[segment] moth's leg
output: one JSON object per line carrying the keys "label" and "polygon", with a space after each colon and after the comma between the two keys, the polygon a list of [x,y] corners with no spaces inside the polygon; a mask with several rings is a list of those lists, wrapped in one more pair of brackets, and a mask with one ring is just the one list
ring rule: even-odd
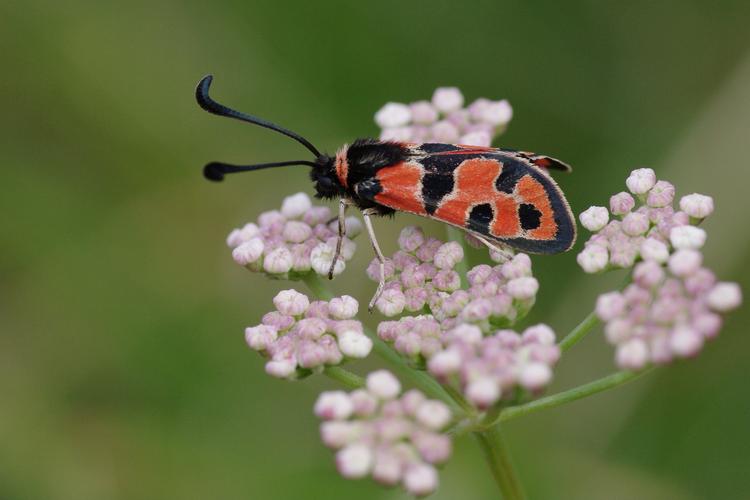
{"label": "moth's leg", "polygon": [[491,250],[497,252],[501,258],[501,262],[505,262],[513,258],[514,253],[512,249],[508,246],[501,243],[497,243],[489,241],[483,236],[473,232],[466,234],[470,234],[481,242]]}
{"label": "moth's leg", "polygon": [[338,224],[338,237],[334,255],[328,274],[329,281],[333,279],[335,266],[340,257],[343,238],[346,234],[345,217],[346,210],[350,202],[346,198],[341,198],[339,203]]}
{"label": "moth's leg", "polygon": [[370,216],[378,213],[376,210],[370,209],[366,209],[362,211],[363,217],[373,249],[379,262],[379,271],[380,277],[377,289],[368,306],[368,311],[372,312],[376,302],[382,293],[385,285],[385,259],[380,248],[375,235]]}

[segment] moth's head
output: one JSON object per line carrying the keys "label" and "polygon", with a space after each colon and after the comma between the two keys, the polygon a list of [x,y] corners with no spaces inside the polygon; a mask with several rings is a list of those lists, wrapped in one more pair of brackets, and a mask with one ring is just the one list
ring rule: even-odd
{"label": "moth's head", "polygon": [[310,172],[310,177],[314,184],[317,197],[327,199],[341,197],[344,193],[344,189],[337,175],[335,163],[335,159],[327,155],[321,155],[315,160],[315,164]]}

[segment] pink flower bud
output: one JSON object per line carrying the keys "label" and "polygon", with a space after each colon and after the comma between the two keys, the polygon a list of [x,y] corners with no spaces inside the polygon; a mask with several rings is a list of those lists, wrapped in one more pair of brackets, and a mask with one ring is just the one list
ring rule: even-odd
{"label": "pink flower bud", "polygon": [[484,409],[488,408],[501,398],[501,390],[496,380],[490,377],[479,377],[468,384],[466,388],[466,396],[469,401],[479,408]]}
{"label": "pink flower bud", "polygon": [[432,105],[439,111],[445,113],[460,109],[463,105],[464,101],[464,97],[459,89],[455,87],[442,87],[436,89],[432,97]]}
{"label": "pink flower bud", "polygon": [[262,319],[262,324],[270,326],[278,331],[283,331],[287,330],[293,326],[295,322],[295,318],[291,316],[286,315],[282,314],[277,311],[272,311],[265,314]]}
{"label": "pink flower bud", "polygon": [[371,339],[362,333],[348,329],[338,336],[338,345],[342,353],[349,358],[365,358],[371,351],[373,344]]}
{"label": "pink flower bud", "polygon": [[451,292],[459,289],[461,285],[460,276],[457,272],[451,269],[443,269],[436,274],[433,278],[432,283],[435,288],[441,291],[447,292]]}
{"label": "pink flower bud", "polygon": [[288,219],[294,219],[302,217],[305,213],[311,209],[312,203],[308,195],[301,192],[285,198],[282,203],[281,214]]}
{"label": "pink flower bud", "polygon": [[429,297],[429,294],[427,290],[423,288],[410,288],[404,292],[405,300],[405,310],[412,312],[416,312],[422,310],[426,303]]}
{"label": "pink flower bud", "polygon": [[239,246],[240,244],[249,240],[259,235],[259,229],[257,225],[253,223],[248,223],[240,229],[236,229],[231,232],[226,241],[228,246],[232,248]]}
{"label": "pink flower bud", "polygon": [[644,214],[636,212],[631,212],[624,217],[622,223],[622,229],[624,233],[630,236],[639,236],[644,234],[648,231],[650,224],[648,216]]}
{"label": "pink flower bud", "polygon": [[379,370],[369,374],[366,379],[366,386],[369,392],[380,399],[387,400],[395,398],[401,392],[401,384],[395,376],[386,370]]}
{"label": "pink flower bud", "polygon": [[245,329],[245,338],[248,346],[257,351],[265,350],[275,341],[278,336],[278,333],[276,329],[267,325],[260,325],[253,327],[249,327]]}
{"label": "pink flower bud", "polygon": [[303,242],[312,236],[312,228],[307,224],[300,221],[292,220],[285,223],[282,235],[286,241],[294,243],[301,243]]}
{"label": "pink flower bud", "polygon": [[360,443],[356,443],[347,446],[338,451],[336,455],[336,461],[337,469],[342,476],[348,479],[353,479],[365,477],[370,471],[373,464],[373,455],[372,451],[367,445]]}
{"label": "pink flower bud", "polygon": [[607,249],[600,245],[587,245],[582,252],[577,255],[577,262],[586,273],[595,273],[605,269],[609,260],[609,255]]}
{"label": "pink flower bud", "polygon": [[450,337],[470,344],[478,344],[481,340],[483,336],[481,330],[478,326],[469,324],[461,324],[450,331]]}
{"label": "pink flower bud", "polygon": [[438,113],[431,103],[423,100],[415,102],[410,105],[412,118],[413,122],[419,124],[428,125],[434,123],[438,118]]}
{"label": "pink flower bud", "polygon": [[673,332],[670,338],[670,346],[673,353],[680,357],[691,357],[696,355],[701,349],[703,345],[703,336],[698,332],[686,326],[678,326]]}
{"label": "pink flower bud", "polygon": [[413,226],[406,226],[401,232],[398,239],[399,248],[406,252],[415,252],[425,241],[425,237],[423,232],[420,228]]}
{"label": "pink flower bud", "polygon": [[646,288],[650,288],[659,284],[664,278],[665,274],[662,266],[654,261],[645,261],[636,265],[633,274],[634,281],[639,285]]}
{"label": "pink flower bud", "polygon": [[690,249],[680,249],[670,256],[668,263],[669,268],[672,274],[679,277],[686,277],[692,274],[698,270],[702,263],[702,255],[699,251]]}
{"label": "pink flower bud", "polygon": [[609,213],[605,207],[596,206],[592,206],[580,214],[579,218],[582,225],[588,230],[592,232],[597,232],[606,226],[609,220]]}
{"label": "pink flower bud", "polygon": [[375,115],[375,123],[382,129],[406,126],[412,120],[412,113],[410,107],[401,103],[389,102],[382,107]]}
{"label": "pink flower bud", "polygon": [[626,305],[626,301],[620,292],[615,291],[600,295],[597,299],[595,310],[597,316],[603,321],[608,322],[621,315],[624,313]]}
{"label": "pink flower bud", "polygon": [[320,427],[321,440],[327,447],[335,449],[341,448],[357,439],[360,433],[360,427],[358,423],[338,420],[324,421]]}
{"label": "pink flower bud", "polygon": [[430,373],[437,377],[442,378],[446,377],[458,371],[461,365],[461,357],[458,351],[450,349],[439,352],[429,359],[428,364],[428,369]]}
{"label": "pink flower bud", "polygon": [[381,484],[388,486],[392,486],[398,483],[402,475],[402,464],[400,458],[393,452],[389,449],[378,449],[375,454],[375,459],[372,474],[374,480]]}
{"label": "pink flower bud", "polygon": [[612,214],[620,216],[628,213],[634,208],[635,202],[633,198],[629,193],[625,192],[620,192],[610,198],[610,209]]}
{"label": "pink flower bud", "polygon": [[545,364],[536,362],[534,363],[530,363],[521,370],[519,377],[519,384],[530,391],[537,391],[545,387],[550,381],[552,377],[552,370]]}
{"label": "pink flower bud", "polygon": [[[374,281],[380,281],[380,265],[378,259],[373,259],[368,266],[366,272],[369,278]],[[385,276],[386,281],[393,276],[395,272],[395,265],[391,259],[387,259],[384,266]]]}
{"label": "pink flower bud", "polygon": [[266,272],[270,274],[281,274],[289,272],[291,270],[293,263],[293,257],[291,252],[285,247],[278,247],[266,255],[263,262],[263,267]]}
{"label": "pink flower bud", "polygon": [[353,404],[353,411],[355,415],[362,417],[374,414],[378,407],[378,400],[365,389],[359,389],[350,393],[350,398]]}
{"label": "pink flower bud", "polygon": [[377,309],[386,317],[392,317],[402,313],[406,304],[406,298],[400,290],[396,289],[385,289],[377,301],[376,304]]}
{"label": "pink flower bud", "polygon": [[[266,230],[270,228],[278,228],[282,227],[286,220],[285,216],[281,214],[281,212],[277,210],[272,210],[261,213],[258,218],[258,223],[261,228]],[[298,193],[304,195],[305,197],[304,193]]]}
{"label": "pink flower bud", "polygon": [[709,307],[715,311],[720,312],[727,312],[737,308],[742,302],[742,293],[738,284],[730,282],[720,282],[714,286],[708,295],[707,300]]}
{"label": "pink flower bud", "polygon": [[238,245],[232,252],[232,256],[235,262],[243,266],[256,262],[262,255],[264,249],[264,245],[262,239],[257,237],[255,237]]}
{"label": "pink flower bud", "polygon": [[309,369],[324,365],[327,359],[327,352],[324,346],[309,340],[305,340],[298,343],[296,356],[300,367]]}
{"label": "pink flower bud", "polygon": [[514,256],[511,260],[503,264],[501,268],[501,273],[504,278],[511,280],[516,278],[527,277],[531,275],[532,266],[530,257],[526,254],[520,253]]}
{"label": "pink flower bud", "polygon": [[652,207],[664,207],[672,204],[675,193],[675,189],[673,185],[666,181],[658,181],[649,192],[647,198],[647,204]]}
{"label": "pink flower bud", "polygon": [[416,419],[419,423],[432,430],[438,431],[444,428],[451,420],[452,416],[448,407],[442,402],[435,400],[427,400],[418,407],[415,415]]}
{"label": "pink flower bud", "polygon": [[644,194],[650,190],[656,183],[656,176],[654,171],[649,168],[640,168],[632,171],[626,182],[628,189],[634,194]]}
{"label": "pink flower bud", "polygon": [[314,411],[315,415],[324,420],[343,420],[349,418],[352,414],[354,410],[354,406],[349,395],[343,391],[325,391],[319,395],[314,406]]}
{"label": "pink flower bud", "polygon": [[670,240],[674,248],[679,249],[699,249],[704,245],[706,238],[706,233],[703,229],[690,225],[684,225],[682,226],[677,226],[672,228],[670,234]]}
{"label": "pink flower bud", "polygon": [[[319,275],[327,275],[331,266],[335,252],[335,249],[325,243],[320,243],[312,251],[310,257],[312,269]],[[341,274],[345,268],[345,263],[343,258],[339,257],[336,262],[333,273],[335,275]]]}
{"label": "pink flower bud", "polygon": [[639,370],[645,366],[649,359],[648,352],[648,348],[646,344],[643,340],[635,338],[619,345],[616,352],[616,363],[620,368],[628,370]]}
{"label": "pink flower bud", "polygon": [[459,144],[470,145],[474,146],[487,147],[491,146],[492,140],[492,136],[489,132],[478,130],[462,135],[459,139]]}
{"label": "pink flower bud", "polygon": [[274,377],[281,378],[288,378],[296,371],[296,361],[293,359],[284,358],[282,359],[272,359],[266,363],[265,368],[266,373]]}
{"label": "pink flower bud", "polygon": [[523,277],[512,280],[507,283],[507,293],[513,298],[519,300],[529,300],[534,298],[539,288],[539,283],[534,277]]}
{"label": "pink flower bud", "polygon": [[404,487],[409,494],[420,497],[430,494],[438,488],[438,477],[436,469],[430,465],[424,464],[414,464],[409,466],[404,475],[403,480]]}
{"label": "pink flower bud", "polygon": [[714,203],[712,197],[696,193],[688,195],[684,196],[680,199],[680,209],[691,217],[697,219],[702,219],[710,215],[714,209]]}
{"label": "pink flower bud", "polygon": [[319,339],[328,329],[326,321],[320,318],[311,317],[302,319],[297,323],[295,329],[301,338],[312,340]]}
{"label": "pink flower bud", "polygon": [[304,295],[292,289],[280,291],[274,298],[273,302],[278,311],[289,316],[300,316],[306,311],[310,304],[309,299]]}
{"label": "pink flower bud", "polygon": [[443,120],[434,124],[431,128],[431,133],[436,142],[449,143],[457,143],[460,136],[460,131],[454,124],[447,120]]}
{"label": "pink flower bud", "polygon": [[665,263],[669,257],[669,249],[664,243],[654,238],[651,237],[647,238],[641,243],[640,248],[641,257],[647,261],[653,261],[659,263]]}
{"label": "pink flower bud", "polygon": [[490,102],[481,110],[480,120],[494,126],[505,126],[512,118],[513,114],[513,110],[510,104],[507,100],[501,100],[499,101]]}
{"label": "pink flower bud", "polygon": [[449,436],[428,432],[418,431],[412,434],[412,440],[422,458],[427,462],[433,464],[444,463],[450,456],[452,449],[451,441]]}
{"label": "pink flower bud", "polygon": [[342,296],[331,299],[329,303],[329,313],[334,319],[343,320],[354,318],[358,311],[358,301],[349,295],[344,295]]}
{"label": "pink flower bud", "polygon": [[546,324],[539,324],[526,328],[521,336],[524,344],[533,344],[554,345],[556,339],[554,331]]}

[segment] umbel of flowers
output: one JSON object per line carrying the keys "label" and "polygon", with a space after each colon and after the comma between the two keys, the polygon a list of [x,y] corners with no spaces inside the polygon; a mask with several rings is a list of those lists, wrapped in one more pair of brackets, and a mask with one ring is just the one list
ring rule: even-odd
{"label": "umbel of flowers", "polygon": [[583,226],[594,233],[578,256],[578,262],[585,271],[590,273],[616,268],[632,268],[632,282],[623,289],[602,294],[597,300],[596,314],[604,322],[607,340],[616,347],[616,362],[621,368],[637,370],[651,363],[664,364],[676,359],[698,355],[705,341],[716,337],[721,327],[723,314],[739,306],[742,292],[736,283],[718,282],[714,273],[703,265],[702,249],[708,236],[698,225],[714,211],[713,198],[696,193],[684,196],[679,200],[679,208],[674,207],[675,189],[669,182],[657,179],[653,170],[646,168],[632,171],[626,182],[629,192],[621,192],[611,197],[609,211],[604,207],[592,207],[582,213],[580,219]]}
{"label": "umbel of flowers", "polygon": [[450,437],[440,432],[453,420],[449,409],[443,402],[428,399],[419,390],[411,390],[402,394],[400,382],[388,371],[381,370],[368,374],[365,387],[349,393],[338,391],[322,392],[314,407],[315,414],[324,421],[320,428],[322,440],[325,445],[336,450],[336,465],[341,475],[348,478],[361,478],[370,476],[379,483],[390,486],[401,484],[406,491],[416,496],[422,496],[432,492],[438,487],[438,476],[434,465],[444,463],[450,456],[452,448]]}
{"label": "umbel of flowers", "polygon": [[480,98],[464,108],[464,96],[457,87],[443,87],[435,90],[431,101],[422,100],[407,104],[390,102],[383,106],[375,115],[375,121],[382,131],[379,137],[383,140],[393,140],[409,142],[429,142],[465,144],[479,146],[490,146],[493,138],[504,132],[513,114],[512,107],[506,99],[496,101]]}
{"label": "umbel of flowers", "polygon": [[[298,193],[284,199],[280,210],[273,210],[261,213],[256,222],[247,223],[241,228],[234,229],[227,238],[227,244],[232,250],[232,256],[235,262],[254,272],[262,272],[273,279],[298,279],[309,274],[327,275],[334,255],[338,233],[337,222],[332,221],[332,212],[329,207],[313,205],[308,195],[304,193]],[[341,257],[334,268],[334,274],[340,274],[345,268],[345,262],[351,260],[357,245],[351,240],[361,232],[362,226],[357,217],[348,217],[346,221],[347,233],[343,240]]]}
{"label": "umbel of flowers", "polygon": [[261,324],[245,329],[245,337],[248,345],[268,359],[265,367],[267,373],[275,377],[292,379],[307,375],[324,366],[338,365],[347,359],[364,358],[369,354],[372,348],[372,340],[363,333],[362,323],[354,319],[358,311],[358,302],[353,298],[346,295],[326,301],[310,301],[307,296],[294,290],[285,290],[278,293],[273,301],[277,309],[264,315]]}

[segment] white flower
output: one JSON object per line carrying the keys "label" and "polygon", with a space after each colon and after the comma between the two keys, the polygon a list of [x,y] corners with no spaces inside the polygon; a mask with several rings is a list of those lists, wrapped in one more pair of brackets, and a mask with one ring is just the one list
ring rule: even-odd
{"label": "white flower", "polygon": [[[323,275],[327,275],[331,266],[335,252],[335,249],[324,243],[320,243],[312,251],[310,257],[312,269],[318,274]],[[344,271],[345,267],[343,256],[340,256],[335,265],[333,275],[339,275]]]}
{"label": "white flower", "polygon": [[479,377],[468,384],[465,392],[468,400],[480,408],[487,408],[491,406],[501,397],[501,390],[495,378],[491,377]]}
{"label": "white flower", "polygon": [[459,89],[455,87],[443,87],[435,89],[432,99],[432,103],[436,109],[444,113],[446,113],[460,109],[463,105],[464,101],[464,97]]}
{"label": "white flower", "polygon": [[300,316],[306,311],[310,304],[308,297],[292,289],[291,289],[281,291],[274,297],[273,302],[279,312],[286,315],[293,316]]}
{"label": "white flower", "polygon": [[600,245],[587,245],[577,256],[577,262],[586,273],[595,273],[601,271],[606,268],[609,260],[609,255],[607,249]]}
{"label": "white flower", "polygon": [[401,103],[389,102],[382,107],[375,115],[375,121],[380,128],[392,128],[405,126],[411,121],[412,115],[411,109],[406,105]]}
{"label": "white flower", "polygon": [[232,252],[232,258],[237,263],[244,266],[257,261],[262,256],[264,248],[264,244],[261,238],[255,237],[238,245]]}
{"label": "white flower", "polygon": [[691,217],[698,219],[703,219],[712,213],[714,209],[714,202],[712,197],[696,193],[684,196],[680,200],[680,208]]}
{"label": "white flower", "polygon": [[669,250],[666,244],[654,238],[647,238],[641,243],[640,252],[643,259],[647,261],[653,261],[661,264],[666,262],[669,257]]}
{"label": "white flower", "polygon": [[532,391],[536,391],[546,386],[552,378],[552,371],[550,367],[544,363],[534,362],[523,367],[519,376],[519,383],[525,388]]}
{"label": "white flower", "polygon": [[649,168],[640,168],[632,171],[630,175],[626,180],[626,184],[629,190],[634,194],[643,194],[649,191],[656,183],[656,176],[654,170]]}
{"label": "white flower", "polygon": [[606,226],[609,220],[609,213],[605,207],[596,206],[592,206],[580,214],[579,218],[583,226],[588,230],[592,232],[597,232]]}
{"label": "white flower", "polygon": [[386,370],[379,370],[368,374],[366,381],[366,387],[372,394],[382,399],[393,399],[400,393],[401,389],[400,383],[396,377]]}
{"label": "white flower", "polygon": [[352,297],[348,295],[344,295],[342,296],[331,299],[329,306],[329,312],[334,319],[342,320],[354,318],[358,311],[358,302]]}
{"label": "white flower", "polygon": [[436,400],[429,400],[424,402],[418,407],[415,415],[417,420],[426,427],[433,430],[439,430],[445,427],[451,420],[451,413],[447,406],[441,402]]}
{"label": "white flower", "polygon": [[354,406],[348,394],[343,391],[327,391],[320,394],[314,406],[314,411],[315,415],[324,420],[341,420],[349,418],[353,412]]}
{"label": "white flower", "polygon": [[670,234],[671,245],[677,249],[700,249],[704,244],[706,240],[706,233],[703,229],[690,225],[672,227]]}
{"label": "white flower", "polygon": [[423,496],[433,492],[438,486],[438,477],[437,472],[433,466],[426,464],[416,464],[411,466],[407,469],[403,479],[404,486],[407,492],[415,496]]}
{"label": "white flower", "polygon": [[742,303],[742,293],[738,284],[730,282],[721,282],[716,284],[710,292],[707,299],[709,307],[718,312],[727,312],[736,308]]}
{"label": "white flower", "polygon": [[282,203],[281,214],[288,219],[298,218],[305,214],[312,206],[311,200],[307,194],[301,192],[285,198]]}
{"label": "white flower", "polygon": [[507,100],[501,100],[488,103],[482,110],[481,115],[481,121],[488,123],[494,126],[501,126],[507,124],[512,118],[513,114],[513,110],[510,104]]}
{"label": "white flower", "polygon": [[338,345],[342,353],[346,356],[352,358],[364,358],[370,353],[373,343],[371,339],[362,333],[352,330],[347,330],[338,336]]}
{"label": "white flower", "polygon": [[373,464],[373,454],[371,449],[366,445],[359,443],[355,443],[344,448],[337,452],[336,457],[336,462],[338,471],[343,477],[351,479],[356,478],[362,478],[368,474]]}
{"label": "white flower", "polygon": [[278,247],[265,256],[263,266],[265,271],[272,274],[282,274],[290,271],[293,265],[293,257],[290,251],[285,247]]}

